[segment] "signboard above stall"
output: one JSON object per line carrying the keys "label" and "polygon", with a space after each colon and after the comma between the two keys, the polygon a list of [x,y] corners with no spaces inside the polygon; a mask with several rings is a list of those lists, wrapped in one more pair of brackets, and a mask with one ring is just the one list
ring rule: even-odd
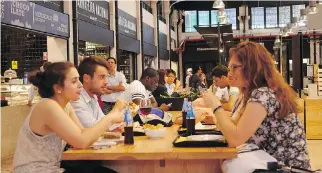
{"label": "signboard above stall", "polygon": [[63,4],[64,4],[63,1],[56,0],[52,1],[54,0],[31,0],[31,2],[32,2],[47,8],[52,9],[59,12],[63,12],[64,7]]}
{"label": "signboard above stall", "polygon": [[78,19],[104,28],[109,29],[109,4],[107,1],[103,1],[85,0],[87,1],[81,0],[76,0],[77,8]]}
{"label": "signboard above stall", "polygon": [[28,29],[42,32],[54,35],[65,37],[69,37],[69,17],[68,15],[42,6],[31,2],[25,1],[16,1],[1,1],[1,23],[11,25]]}

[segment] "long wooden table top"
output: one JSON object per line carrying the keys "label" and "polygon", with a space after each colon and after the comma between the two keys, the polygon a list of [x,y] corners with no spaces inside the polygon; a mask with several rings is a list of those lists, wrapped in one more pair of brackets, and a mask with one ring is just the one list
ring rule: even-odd
{"label": "long wooden table top", "polygon": [[63,160],[190,160],[203,159],[201,160],[224,159],[229,159],[237,157],[237,149],[235,148],[222,147],[204,148],[178,148],[174,147],[172,143],[177,136],[178,136],[177,131],[180,125],[174,125],[168,128],[166,134],[164,138],[156,139],[150,139],[146,136],[139,136],[134,138],[134,145],[128,145],[120,144],[107,148],[96,150],[91,149],[81,150],[77,150],[71,149],[63,153]]}

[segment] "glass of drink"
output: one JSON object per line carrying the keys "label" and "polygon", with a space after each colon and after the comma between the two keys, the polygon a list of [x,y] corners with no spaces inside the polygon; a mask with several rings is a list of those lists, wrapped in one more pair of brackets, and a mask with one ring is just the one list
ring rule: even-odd
{"label": "glass of drink", "polygon": [[151,100],[149,99],[144,99],[142,100],[141,101],[139,106],[140,108],[140,113],[145,116],[149,115],[151,112],[152,107]]}

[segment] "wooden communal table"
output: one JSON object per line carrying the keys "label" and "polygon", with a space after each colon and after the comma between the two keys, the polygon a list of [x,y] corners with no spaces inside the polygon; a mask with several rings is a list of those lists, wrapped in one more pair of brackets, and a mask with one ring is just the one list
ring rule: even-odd
{"label": "wooden communal table", "polygon": [[229,159],[237,157],[237,148],[231,148],[222,147],[214,148],[179,148],[173,147],[172,142],[177,136],[178,125],[173,126],[168,128],[165,137],[160,139],[149,139],[148,137],[144,136],[135,137],[135,145],[127,145],[121,144],[108,148],[97,150],[88,149],[84,150],[69,150],[63,153],[63,160],[106,160],[104,165],[121,173],[155,173],[159,172],[184,173],[210,173],[221,172],[220,167],[220,159]]}

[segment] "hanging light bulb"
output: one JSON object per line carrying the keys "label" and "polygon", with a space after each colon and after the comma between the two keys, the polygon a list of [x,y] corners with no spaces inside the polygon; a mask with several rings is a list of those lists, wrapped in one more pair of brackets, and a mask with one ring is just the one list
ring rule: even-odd
{"label": "hanging light bulb", "polygon": [[291,23],[292,21],[291,26],[293,28],[297,28],[298,24],[297,26],[297,20],[298,22],[297,17],[292,17],[292,19]]}
{"label": "hanging light bulb", "polygon": [[219,24],[227,24],[228,22],[227,23],[227,18],[225,17],[221,18],[217,18],[219,19]]}
{"label": "hanging light bulb", "polygon": [[316,3],[316,1],[309,1],[308,15],[309,14],[314,14],[318,13],[318,9]]}
{"label": "hanging light bulb", "polygon": [[283,27],[283,35],[281,36],[286,37],[288,36],[288,28],[287,27]]}
{"label": "hanging light bulb", "polygon": [[220,18],[226,18],[227,16],[227,15],[224,8],[220,9],[217,11],[217,17]]}
{"label": "hanging light bulb", "polygon": [[213,4],[213,8],[217,9],[224,8],[225,8],[225,5],[222,0],[215,0],[215,2]]}
{"label": "hanging light bulb", "polygon": [[292,24],[291,23],[287,24],[288,33],[287,31],[288,34],[293,33],[292,26]]}
{"label": "hanging light bulb", "polygon": [[276,46],[280,45],[281,42],[280,37],[281,36],[276,36],[276,38],[274,42],[274,43]]}

